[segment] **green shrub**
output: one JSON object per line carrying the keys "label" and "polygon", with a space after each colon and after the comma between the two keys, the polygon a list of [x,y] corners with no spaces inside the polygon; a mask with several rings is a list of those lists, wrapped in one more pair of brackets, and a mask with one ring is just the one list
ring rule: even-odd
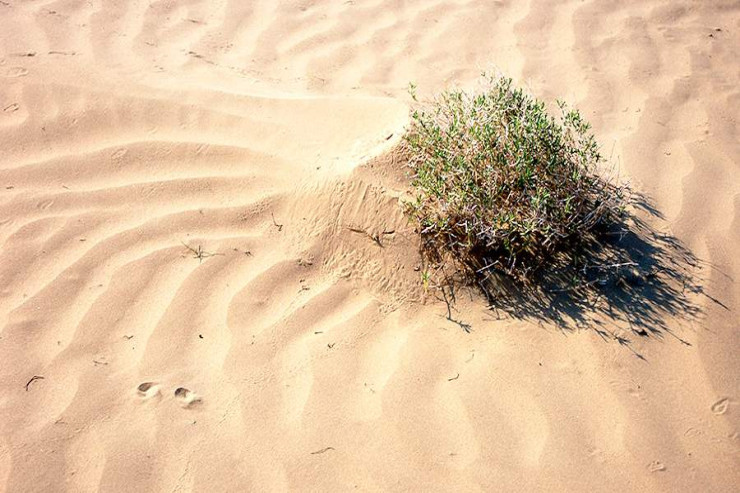
{"label": "green shrub", "polygon": [[445,91],[433,101],[417,106],[401,147],[402,156],[411,169],[414,198],[408,205],[408,211],[417,223],[426,257],[438,262],[452,258],[467,271],[478,274],[501,273],[520,281],[527,281],[545,262],[575,255],[580,245],[597,237],[602,227],[618,221],[624,212],[625,188],[607,177],[595,138],[579,113],[558,102],[561,113],[557,119],[548,113],[543,102],[512,86],[511,78],[489,78],[485,90],[473,94],[458,90]]}

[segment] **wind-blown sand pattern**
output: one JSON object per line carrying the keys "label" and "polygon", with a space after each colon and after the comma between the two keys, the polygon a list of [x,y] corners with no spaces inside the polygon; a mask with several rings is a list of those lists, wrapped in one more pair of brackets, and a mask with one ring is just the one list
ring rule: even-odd
{"label": "wind-blown sand pattern", "polygon": [[[735,491],[740,481],[738,436],[740,292],[740,84],[740,5],[732,1],[309,1],[1,1],[0,13],[0,491],[24,491]],[[702,288],[694,315],[665,310],[662,329],[641,337],[616,319],[605,325],[616,341],[585,325],[575,330],[554,322],[498,316],[479,298],[460,293],[452,318],[471,327],[470,334],[447,318],[447,306],[422,295],[414,237],[398,203],[403,187],[384,153],[397,142],[407,121],[409,81],[426,96],[454,84],[473,87],[481,70],[499,69],[547,100],[561,98],[577,105],[592,123],[604,149],[634,186],[654,201],[653,226],[675,237],[702,262],[695,275]]]}

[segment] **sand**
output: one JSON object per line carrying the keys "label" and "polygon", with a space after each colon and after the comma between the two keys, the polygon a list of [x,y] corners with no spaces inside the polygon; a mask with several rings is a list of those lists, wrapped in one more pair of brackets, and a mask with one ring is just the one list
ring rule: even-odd
{"label": "sand", "polygon": [[[639,0],[629,1],[246,1],[2,0],[0,15],[0,491],[99,491],[735,491],[740,481],[738,418],[740,363],[740,131],[740,4],[732,1]],[[653,201],[652,226],[681,242],[700,262],[692,276],[704,293],[692,296],[688,310],[662,308],[658,328],[641,337],[617,318],[572,325],[493,312],[475,292],[461,292],[450,322],[445,305],[422,292],[414,233],[398,206],[405,186],[388,154],[408,121],[410,81],[426,96],[450,86],[474,87],[481,71],[501,71],[546,100],[565,99],[581,109],[624,178]]]}

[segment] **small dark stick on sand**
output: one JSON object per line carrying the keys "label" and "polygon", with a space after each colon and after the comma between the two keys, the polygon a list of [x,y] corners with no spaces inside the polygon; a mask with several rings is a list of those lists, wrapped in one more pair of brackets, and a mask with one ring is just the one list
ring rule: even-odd
{"label": "small dark stick on sand", "polygon": [[385,235],[391,235],[395,233],[395,230],[390,230],[384,231],[378,234],[371,233],[364,229],[359,228],[350,226],[346,228],[355,233],[358,233],[366,235],[380,247],[383,248],[384,246],[382,242],[382,237]]}
{"label": "small dark stick on sand", "polygon": [[25,385],[25,390],[29,392],[29,388],[30,384],[37,380],[44,379],[44,377],[42,376],[34,375]]}
{"label": "small dark stick on sand", "polygon": [[312,455],[321,454],[326,452],[330,450],[336,450],[332,447],[326,447],[326,448],[312,452],[311,453]]}
{"label": "small dark stick on sand", "polygon": [[278,224],[275,219],[274,214],[275,213],[271,213],[272,218],[273,222],[273,225],[277,227],[278,229],[278,231],[282,231],[283,225],[284,224]]}

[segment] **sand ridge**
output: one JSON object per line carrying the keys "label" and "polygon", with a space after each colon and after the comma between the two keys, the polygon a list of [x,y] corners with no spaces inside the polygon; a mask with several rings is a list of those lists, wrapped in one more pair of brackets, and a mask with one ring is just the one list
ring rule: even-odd
{"label": "sand ridge", "polygon": [[[738,482],[738,343],[740,211],[738,58],[740,7],[732,1],[425,1],[153,1],[0,0],[0,413],[0,491],[334,491],[731,491]],[[449,85],[475,86],[480,71],[499,69],[547,100],[562,98],[581,107],[605,148],[634,186],[655,201],[654,227],[676,237],[702,262],[696,276],[711,297],[696,297],[700,315],[665,314],[665,330],[643,338],[613,320],[608,329],[629,337],[628,344],[605,341],[591,326],[569,331],[556,323],[517,319],[491,311],[474,293],[460,292],[451,318],[473,327],[469,334],[447,317],[447,307],[421,292],[413,231],[401,211],[403,185],[388,155],[407,123],[410,81],[426,96]]]}

